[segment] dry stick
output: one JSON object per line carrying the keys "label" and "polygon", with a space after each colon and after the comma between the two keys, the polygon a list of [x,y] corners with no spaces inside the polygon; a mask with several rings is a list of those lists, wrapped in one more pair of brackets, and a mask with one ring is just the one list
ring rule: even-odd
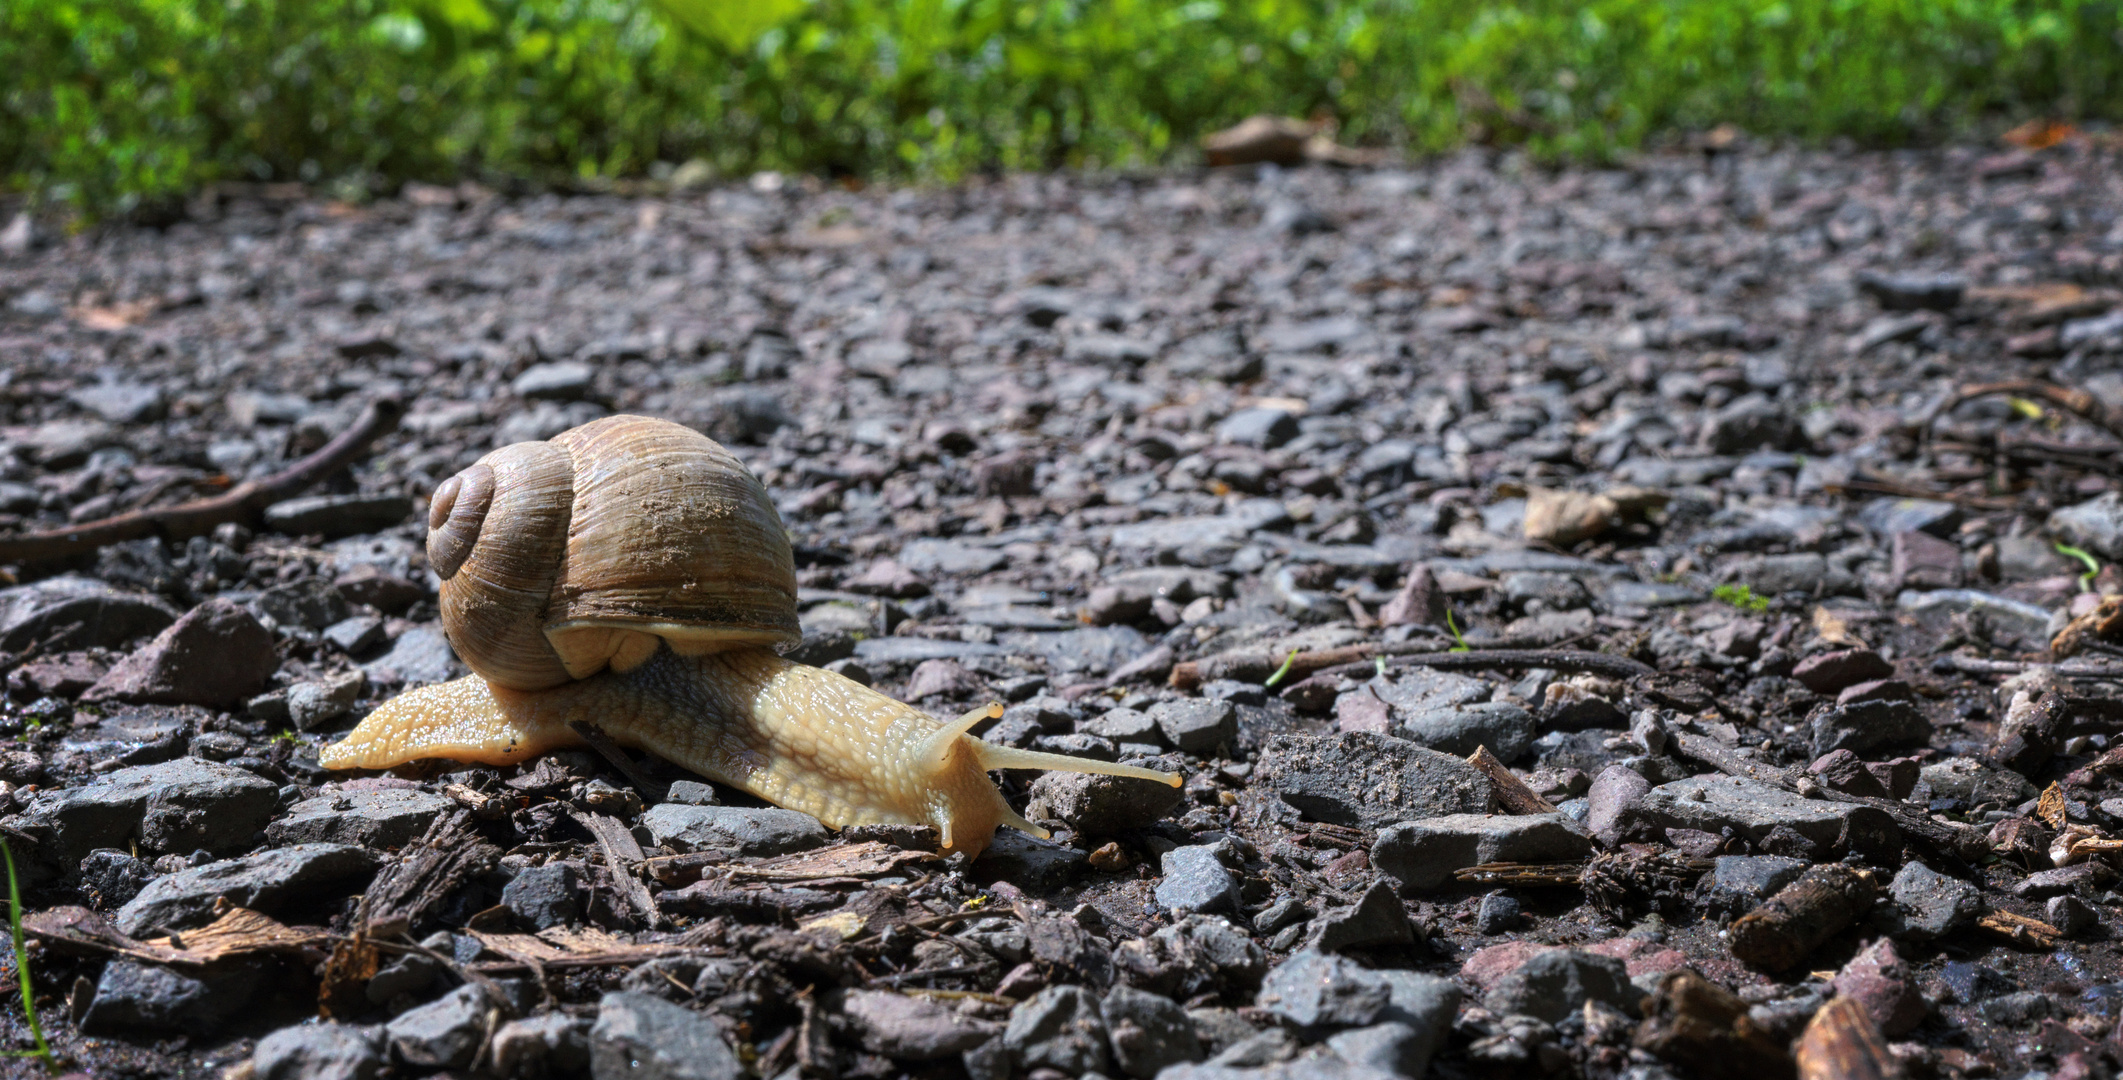
{"label": "dry stick", "polygon": [[1676,732],[1670,745],[1681,756],[1702,762],[1733,776],[1760,781],[1793,793],[1832,802],[1868,806],[1888,813],[1905,834],[1941,856],[1961,861],[1979,860],[1988,848],[1978,832],[1933,820],[1905,802],[1891,799],[1852,795],[1826,788],[1806,777],[1809,790],[1802,792],[1800,779],[1789,770],[1741,757],[1712,738]]}
{"label": "dry stick", "polygon": [[359,458],[374,440],[395,430],[404,409],[398,398],[386,396],[373,399],[355,422],[326,445],[282,471],[262,479],[245,482],[220,495],[164,508],[138,510],[63,528],[0,539],[0,563],[26,564],[61,559],[89,552],[116,543],[152,537],[180,540],[210,533],[216,526],[227,523],[256,525],[266,507],[292,497]]}
{"label": "dry stick", "polygon": [[1956,655],[1944,655],[1931,660],[1934,672],[1976,675],[2018,675],[2036,667],[2050,666],[2059,677],[2082,679],[2123,679],[2123,665],[2074,658],[2049,665],[2033,662],[1987,659]]}
{"label": "dry stick", "polygon": [[2006,394],[2043,399],[2094,423],[2123,439],[2123,410],[2108,406],[2088,390],[2070,388],[2040,380],[2007,380],[1998,382],[1963,385],[1926,423],[1927,429],[1937,417],[1970,400],[1991,395]]}

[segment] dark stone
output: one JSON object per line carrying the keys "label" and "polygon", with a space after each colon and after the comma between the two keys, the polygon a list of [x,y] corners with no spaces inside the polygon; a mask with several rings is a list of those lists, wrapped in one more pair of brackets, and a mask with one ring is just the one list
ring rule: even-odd
{"label": "dark stone", "polygon": [[1365,891],[1354,906],[1322,914],[1314,920],[1310,946],[1324,952],[1338,952],[1345,949],[1414,944],[1418,935],[1397,892],[1386,881],[1378,881]]}
{"label": "dark stone", "polygon": [[1236,707],[1231,702],[1204,698],[1183,698],[1157,702],[1147,711],[1169,744],[1187,753],[1208,754],[1229,743],[1236,737],[1238,730]]}
{"label": "dark stone", "polygon": [[193,758],[182,758],[164,763],[123,768],[85,786],[37,794],[18,822],[31,835],[50,838],[47,847],[66,865],[77,865],[96,848],[129,848],[136,841],[148,852],[188,852],[201,849],[220,855],[249,849],[278,804],[278,790],[272,783],[235,766]]}
{"label": "dark stone", "polygon": [[1507,933],[1517,928],[1522,918],[1522,906],[1516,899],[1504,894],[1499,893],[1485,896],[1479,905],[1476,922],[1478,931],[1486,936]]}
{"label": "dark stone", "polygon": [[434,1001],[402,1013],[390,1020],[385,1027],[385,1040],[392,1061],[417,1068],[462,1068],[469,1065],[483,1042],[488,1001],[485,992],[476,984],[465,984]]}
{"label": "dark stone", "polygon": [[1165,997],[1122,985],[1112,988],[1101,1001],[1101,1011],[1117,1066],[1127,1075],[1142,1080],[1153,1080],[1167,1066],[1201,1060],[1204,1054],[1190,1018],[1180,1004]]}
{"label": "dark stone", "polygon": [[449,798],[409,787],[329,793],[299,802],[265,829],[269,842],[279,845],[302,843],[328,843],[351,844],[380,849],[398,849],[420,836],[438,816],[456,806]]}
{"label": "dark stone", "polygon": [[849,1029],[866,1051],[903,1061],[924,1062],[942,1060],[976,1048],[1001,1032],[1002,1024],[965,1015],[943,1003],[884,990],[852,990],[839,1000],[839,1010]]}
{"label": "dark stone", "polygon": [[639,993],[619,992],[605,994],[590,1034],[591,1072],[595,1080],[740,1080],[746,1072],[714,1023],[704,1016],[657,997]]}
{"label": "dark stone", "polygon": [[1049,987],[1014,1007],[1002,1038],[1022,1069],[1051,1068],[1073,1076],[1108,1070],[1111,1064],[1108,1032],[1097,997],[1077,985]]}
{"label": "dark stone", "polygon": [[534,930],[541,930],[568,923],[578,915],[582,883],[578,864],[561,861],[523,869],[503,888],[501,900],[518,922]]}
{"label": "dark stone", "polygon": [[1792,671],[1792,677],[1817,694],[1832,695],[1853,684],[1892,677],[1895,673],[1892,665],[1871,649],[1846,649],[1812,655],[1799,662]]}
{"label": "dark stone", "polygon": [[1874,700],[1818,709],[1811,717],[1812,751],[1818,757],[1842,748],[1861,754],[1881,746],[1921,744],[1929,740],[1933,728],[1914,703],[1898,700]]}
{"label": "dark stone", "polygon": [[80,862],[81,888],[93,908],[100,911],[112,911],[132,900],[156,875],[149,861],[115,849],[104,848],[93,851]]}
{"label": "dark stone", "polygon": [[1483,1000],[1484,1006],[1498,1015],[1525,1014],[1553,1024],[1580,1010],[1587,1000],[1598,1001],[1623,1011],[1633,1010],[1643,994],[1630,983],[1624,961],[1575,949],[1558,948],[1538,953],[1494,983]]}
{"label": "dark stone", "polygon": [[286,500],[266,508],[263,520],[267,528],[291,536],[321,535],[328,540],[381,531],[396,526],[412,515],[411,500],[401,495],[353,495],[309,496]]}
{"label": "dark stone", "polygon": [[256,1080],[374,1080],[384,1063],[374,1029],[327,1022],[287,1026],[258,1040],[251,1060]]}
{"label": "dark stone", "polygon": [[246,970],[193,971],[116,959],[107,964],[80,1024],[84,1034],[121,1035],[137,1031],[180,1032],[202,1035],[214,1032],[246,1007],[258,982],[254,973]]}
{"label": "dark stone", "polygon": [[1889,888],[1893,903],[1880,905],[1875,911],[1874,920],[1884,933],[1920,941],[1942,937],[1973,923],[1983,910],[1981,891],[1976,885],[1937,873],[1920,862],[1908,862],[1896,874]]}
{"label": "dark stone", "polygon": [[150,594],[119,591],[93,579],[68,574],[32,584],[0,590],[0,652],[18,654],[36,645],[50,654],[91,648],[121,648],[135,640],[158,633],[176,621],[179,613],[163,599]]}
{"label": "dark stone", "polygon": [[1393,995],[1390,987],[1373,973],[1343,958],[1308,949],[1299,952],[1267,973],[1255,1002],[1258,1007],[1284,1017],[1300,1028],[1349,1027],[1371,1024],[1385,1012]]}
{"label": "dark stone", "polygon": [[1034,781],[1025,814],[1034,820],[1059,819],[1084,836],[1107,836],[1152,825],[1177,808],[1185,798],[1182,789],[1150,780],[1076,773],[1048,772]]}
{"label": "dark stone", "polygon": [[273,914],[285,905],[337,889],[354,889],[373,875],[381,861],[365,848],[334,844],[306,844],[263,851],[243,858],[205,864],[156,879],[116,914],[118,929],[137,937],[147,937],[172,929],[187,929],[212,921],[218,901]]}
{"label": "dark stone", "polygon": [[817,819],[797,811],[775,808],[696,806],[666,803],[650,808],[640,821],[656,842],[680,851],[724,850],[743,855],[777,855],[822,846],[829,836]]}
{"label": "dark stone", "polygon": [[249,612],[219,597],[194,608],[112,669],[85,693],[82,700],[132,700],[162,704],[203,704],[225,710],[259,692],[280,664],[271,635]]}
{"label": "dark stone", "polygon": [[1157,901],[1161,906],[1183,914],[1216,911],[1236,914],[1242,902],[1238,881],[1221,860],[1229,855],[1218,849],[1223,845],[1193,845],[1176,848],[1162,854],[1162,878],[1155,890]]}
{"label": "dark stone", "polygon": [[1275,735],[1262,747],[1254,779],[1309,818],[1333,824],[1377,828],[1408,819],[1459,813],[1485,813],[1490,809],[1494,789],[1487,777],[1459,758],[1426,749],[1405,740],[1366,733],[1345,733],[1334,736]]}

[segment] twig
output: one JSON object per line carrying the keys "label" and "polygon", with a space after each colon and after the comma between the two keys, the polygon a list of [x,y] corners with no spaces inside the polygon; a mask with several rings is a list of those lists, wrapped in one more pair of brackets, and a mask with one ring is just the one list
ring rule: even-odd
{"label": "twig", "polygon": [[2110,407],[2088,390],[2070,388],[2040,380],[2008,380],[1996,382],[1963,385],[1926,423],[1964,403],[1981,397],[2004,394],[2043,399],[2094,423],[2123,439],[2123,410]]}
{"label": "twig", "polygon": [[1558,809],[1531,789],[1484,745],[1468,758],[1468,763],[1488,777],[1493,784],[1499,805],[1508,813],[1516,815],[1554,813]]}
{"label": "twig", "polygon": [[162,508],[137,510],[64,528],[0,539],[0,563],[36,563],[75,556],[117,543],[151,537],[181,540],[209,533],[224,523],[257,524],[266,507],[292,497],[360,457],[374,440],[395,430],[404,409],[398,398],[386,396],[373,399],[353,424],[320,449],[272,476],[239,484],[221,495]]}
{"label": "twig", "polygon": [[2018,675],[2036,667],[2051,666],[2057,676],[2078,679],[2123,679],[2123,665],[2098,663],[2077,659],[2067,660],[2051,665],[2032,662],[1988,659],[1958,655],[1944,655],[1932,659],[1932,670],[1937,673],[2008,676]]}
{"label": "twig", "polygon": [[1965,495],[1947,491],[1937,491],[1904,482],[1853,479],[1824,485],[1824,490],[1834,495],[1880,495],[1948,502],[1978,510],[1993,511],[2014,509],[2021,505],[2017,498]]}

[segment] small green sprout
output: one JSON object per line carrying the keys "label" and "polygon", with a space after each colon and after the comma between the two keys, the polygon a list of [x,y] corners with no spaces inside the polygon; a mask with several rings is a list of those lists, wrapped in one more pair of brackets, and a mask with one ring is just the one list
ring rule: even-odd
{"label": "small green sprout", "polygon": [[34,1006],[33,993],[21,920],[21,901],[18,880],[10,849],[4,838],[0,838],[0,859],[4,857],[9,889],[9,923],[14,962],[17,970],[23,1008],[36,1046],[35,1050],[9,1051],[3,1056],[36,1058],[41,1060],[48,1072],[55,1073],[61,1071],[43,1032]]}
{"label": "small green sprout", "polygon": [[2099,573],[2100,564],[2092,554],[2078,547],[2062,543],[2058,543],[2053,546],[2058,553],[2076,560],[2086,566],[2086,572],[2079,576],[2081,592],[2093,592],[2092,580]]}
{"label": "small green sprout", "polygon": [[1769,598],[1756,594],[1748,585],[1724,584],[1714,588],[1713,597],[1740,610],[1758,614],[1766,611],[1770,605]]}
{"label": "small green sprout", "polygon": [[1448,651],[1450,652],[1468,652],[1472,649],[1465,640],[1462,633],[1456,624],[1453,612],[1448,609],[1446,613],[1447,627],[1455,644]]}
{"label": "small green sprout", "polygon": [[1376,675],[1382,678],[1386,675],[1386,664],[1383,656],[1375,656],[1374,659]]}
{"label": "small green sprout", "polygon": [[1293,648],[1279,669],[1267,678],[1263,685],[1269,688],[1275,687],[1292,671],[1298,650]]}

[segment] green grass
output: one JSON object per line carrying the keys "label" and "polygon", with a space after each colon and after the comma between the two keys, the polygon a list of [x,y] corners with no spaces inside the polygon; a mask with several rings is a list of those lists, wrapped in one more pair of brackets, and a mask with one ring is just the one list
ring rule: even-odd
{"label": "green grass", "polygon": [[18,975],[21,1001],[37,1049],[26,1051],[10,1051],[1,1056],[35,1058],[41,1060],[48,1072],[59,1073],[59,1065],[45,1037],[35,1008],[27,954],[21,923],[22,906],[17,876],[10,849],[4,838],[0,838],[0,858],[4,858],[8,884],[9,912],[8,917],[14,962]]}
{"label": "green grass", "polygon": [[1756,594],[1749,585],[1724,584],[1715,587],[1712,594],[1714,599],[1728,604],[1742,611],[1758,614],[1767,611],[1771,603],[1769,598]]}
{"label": "green grass", "polygon": [[2076,560],[2086,567],[2085,572],[2079,575],[2080,591],[2092,591],[2092,582],[2100,570],[2100,564],[2092,554],[2080,548],[2062,543],[2055,543],[2054,548],[2058,553]]}
{"label": "green grass", "polygon": [[98,210],[175,197],[208,180],[314,181],[348,194],[392,190],[400,180],[523,177],[596,181],[642,175],[697,158],[727,176],[759,169],[951,179],[971,172],[1059,167],[1118,168],[1191,160],[1196,137],[1258,111],[1335,118],[1345,141],[1427,153],[1478,140],[1524,145],[1540,157],[1601,158],[1671,133],[1729,122],[1763,135],[1907,145],[2038,115],[2113,120],[2123,109],[2123,19],[2114,0],[1525,0],[1475,4],[1414,0],[31,0],[0,6],[0,184]]}

